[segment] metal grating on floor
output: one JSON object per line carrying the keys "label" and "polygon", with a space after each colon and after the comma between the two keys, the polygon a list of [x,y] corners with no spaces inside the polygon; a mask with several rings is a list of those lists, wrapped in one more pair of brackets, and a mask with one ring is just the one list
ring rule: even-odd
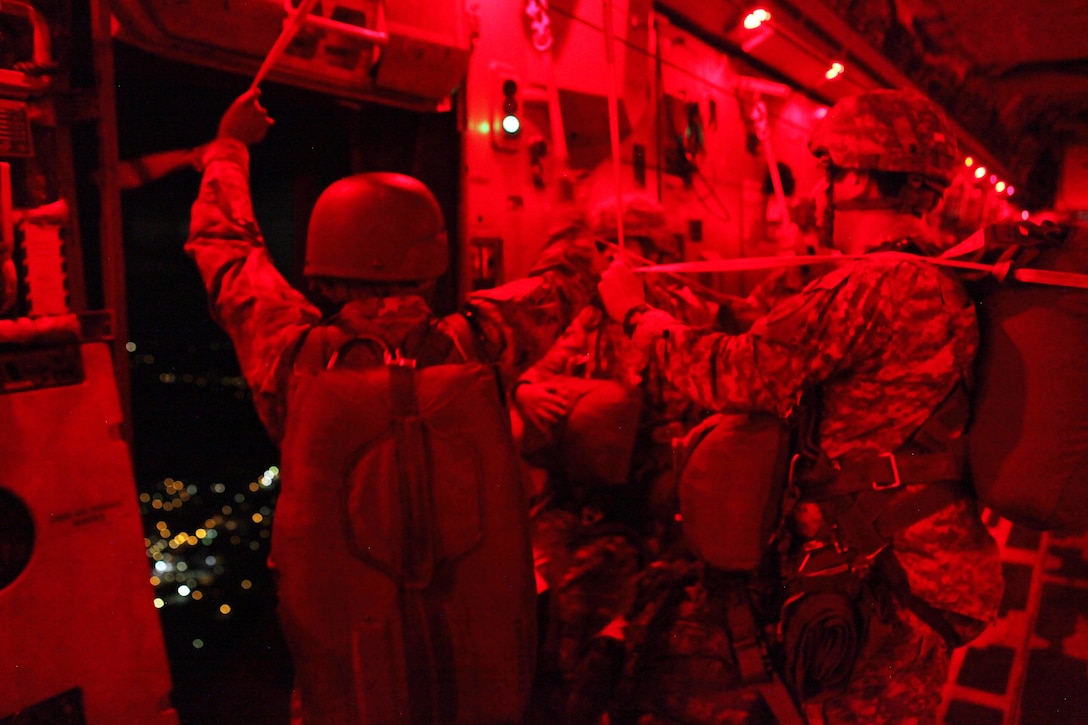
{"label": "metal grating on floor", "polygon": [[1033,531],[990,515],[990,530],[1001,547],[1006,591],[997,623],[976,641],[954,653],[949,679],[945,687],[940,721],[946,725],[1052,725],[1056,723],[1088,723],[1088,535],[1066,536]]}

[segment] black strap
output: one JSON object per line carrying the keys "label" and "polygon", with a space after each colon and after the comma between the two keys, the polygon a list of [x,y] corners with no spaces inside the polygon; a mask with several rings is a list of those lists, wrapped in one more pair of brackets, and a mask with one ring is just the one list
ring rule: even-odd
{"label": "black strap", "polygon": [[387,365],[400,471],[399,491],[401,503],[403,540],[399,596],[403,620],[402,635],[408,669],[408,689],[412,705],[409,721],[414,725],[453,721],[456,715],[455,672],[453,644],[444,604],[445,592],[435,581],[441,562],[437,560],[438,535],[432,479],[427,470],[426,444],[420,420],[416,387],[418,371],[411,364]]}
{"label": "black strap", "polygon": [[845,456],[835,461],[822,457],[808,463],[797,482],[805,499],[819,503],[827,521],[836,526],[841,542],[851,549],[854,555],[871,558],[884,548],[896,532],[931,515],[964,495],[966,491],[966,440],[961,434],[966,425],[970,408],[966,385],[960,382],[926,420],[896,452]]}
{"label": "black strap", "polygon": [[881,576],[889,585],[902,602],[924,622],[942,636],[950,650],[965,644],[962,638],[941,610],[912,593],[906,573],[898,559],[890,552],[885,552],[877,560],[877,570]]}
{"label": "black strap", "polygon": [[426,444],[418,415],[418,405],[416,395],[416,369],[406,365],[388,365],[387,369],[389,374],[391,402],[400,474],[399,491],[401,502],[403,540],[402,545],[403,558],[401,567],[402,585],[408,589],[423,589],[430,585],[435,571],[436,523],[431,479],[426,469]]}
{"label": "black strap", "polygon": [[752,611],[752,606],[742,591],[739,596],[727,596],[725,611],[733,651],[736,658],[742,682],[747,685],[765,682],[770,677],[771,669],[768,664],[762,639]]}
{"label": "black strap", "polygon": [[324,369],[333,369],[339,364],[345,351],[353,344],[360,343],[369,344],[375,348],[379,361],[382,355],[389,352],[387,344],[378,336],[365,334],[361,336],[336,324],[326,324],[313,327],[307,331],[299,345],[293,363],[293,370],[297,373],[315,373]]}
{"label": "black strap", "polygon": [[425,367],[445,363],[449,358],[453,343],[447,336],[438,332],[435,320],[429,319],[408,331],[401,343],[398,353],[411,362],[412,366]]}
{"label": "black strap", "polygon": [[900,488],[891,490],[861,492],[844,506],[835,507],[831,501],[820,507],[826,517],[835,526],[839,539],[848,548],[852,560],[871,559],[886,547],[895,533],[934,514],[964,496],[965,487],[961,480],[935,481],[913,489]]}
{"label": "black strap", "polygon": [[957,453],[956,445],[962,446],[962,433],[966,427],[971,415],[971,404],[967,380],[967,372],[964,377],[918,429],[912,435],[909,440],[909,445],[922,452],[938,452],[951,450]]}
{"label": "black strap", "polygon": [[738,667],[742,682],[759,693],[780,725],[804,725],[805,721],[794,698],[770,664],[765,645],[759,629],[747,591],[739,591],[725,597],[726,601],[725,614],[733,651]]}
{"label": "black strap", "polygon": [[827,480],[802,480],[801,484],[806,500],[819,502],[832,498],[869,491],[889,491],[907,486],[945,481],[961,481],[965,475],[965,447],[957,444],[951,450],[939,453],[918,453],[914,452],[878,454],[842,458],[835,462],[832,477]]}
{"label": "black strap", "polygon": [[[466,322],[472,349],[476,355],[475,359],[482,362],[494,362],[500,359],[502,352],[502,345],[490,340],[483,328],[483,324],[475,306],[470,301],[463,305],[461,311],[444,319],[448,322],[453,322],[455,326],[463,331],[465,328],[454,318],[459,317]],[[469,345],[465,344],[465,348],[469,350]]]}
{"label": "black strap", "polygon": [[907,491],[893,498],[891,502],[885,503],[880,513],[872,524],[879,535],[886,539],[890,540],[893,534],[930,516],[964,498],[967,486],[961,481],[937,481],[913,491]]}
{"label": "black strap", "polygon": [[423,321],[407,332],[399,345],[394,346],[387,342],[379,325],[366,324],[361,327],[334,323],[313,328],[308,335],[308,343],[301,346],[295,361],[295,370],[333,369],[340,366],[354,346],[367,345],[377,354],[373,365],[380,365],[383,359],[398,365],[425,367],[442,364],[456,359],[454,349],[463,350],[455,325],[447,325],[432,317]]}

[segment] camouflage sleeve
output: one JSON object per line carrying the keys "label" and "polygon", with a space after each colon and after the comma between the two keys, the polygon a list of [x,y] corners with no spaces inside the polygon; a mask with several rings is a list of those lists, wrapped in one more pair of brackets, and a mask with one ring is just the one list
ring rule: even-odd
{"label": "camouflage sleeve", "polygon": [[248,174],[248,151],[243,144],[219,138],[208,147],[199,194],[191,209],[190,232],[184,249],[196,264],[208,293],[212,317],[231,337],[243,375],[252,391],[257,412],[275,441],[281,438],[287,382],[294,353],[302,336],[320,317],[320,312],[286,281],[273,264],[252,212]]}
{"label": "camouflage sleeve", "polygon": [[483,336],[493,362],[497,362],[505,385],[509,388],[528,367],[545,355],[561,332],[568,327],[577,313],[589,303],[595,294],[598,275],[587,247],[588,241],[578,238],[557,241],[546,248],[528,276],[493,289],[476,292],[469,296],[466,307]]}
{"label": "camouflage sleeve", "polygon": [[884,285],[886,277],[907,273],[898,268],[917,263],[864,260],[853,265],[840,268],[814,281],[803,292],[780,303],[767,315],[755,321],[751,329],[743,334],[729,335],[683,325],[662,311],[652,309],[637,318],[633,338],[636,349],[647,351],[661,367],[671,383],[702,406],[716,410],[763,411],[786,417],[798,403],[803,392],[840,371],[860,365],[886,342],[893,312],[902,303],[895,294],[885,293],[885,288],[910,289],[909,281],[894,285]]}
{"label": "camouflage sleeve", "polygon": [[710,327],[714,325],[719,311],[720,304],[699,297],[689,287],[656,275],[646,275],[645,281],[648,301],[651,305],[668,313],[678,320],[695,327]]}
{"label": "camouflage sleeve", "polygon": [[594,305],[585,306],[572,323],[560,336],[543,357],[532,366],[519,378],[518,382],[535,383],[562,375],[566,375],[581,362],[587,362],[590,354],[590,330],[599,325],[601,319],[602,311]]}
{"label": "camouflage sleeve", "polygon": [[731,322],[739,331],[747,331],[756,320],[768,314],[776,304],[800,292],[816,274],[813,268],[784,267],[772,270],[753,288],[747,297],[729,301],[726,311]]}

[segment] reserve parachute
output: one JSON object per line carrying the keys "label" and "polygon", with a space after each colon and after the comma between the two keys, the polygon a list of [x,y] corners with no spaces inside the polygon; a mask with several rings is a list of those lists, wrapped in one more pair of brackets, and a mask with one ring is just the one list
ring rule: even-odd
{"label": "reserve parachute", "polygon": [[778,504],[786,487],[790,452],[790,429],[770,414],[734,415],[717,414],[709,418],[674,445],[683,531],[688,547],[702,560],[724,571],[754,571],[760,564],[766,547],[778,523]]}

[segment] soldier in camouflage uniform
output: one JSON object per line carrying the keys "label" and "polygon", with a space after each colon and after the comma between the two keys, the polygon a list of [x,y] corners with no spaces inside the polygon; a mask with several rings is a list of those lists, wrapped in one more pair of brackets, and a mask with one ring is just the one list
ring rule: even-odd
{"label": "soldier in camouflage uniform", "polygon": [[[816,129],[809,147],[828,169],[823,230],[833,244],[848,255],[863,255],[813,281],[798,295],[781,303],[742,335],[723,335],[689,327],[644,303],[641,280],[615,263],[603,276],[600,288],[609,315],[623,322],[637,349],[664,367],[670,381],[702,405],[722,411],[766,411],[786,419],[808,411],[810,456],[802,458],[794,489],[798,502],[789,513],[793,524],[784,531],[782,587],[796,606],[813,600],[814,583],[840,571],[850,575],[822,593],[824,597],[851,588],[858,593],[851,606],[864,615],[857,657],[835,671],[843,684],[835,690],[812,649],[788,640],[782,644],[790,680],[799,696],[822,706],[819,713],[827,723],[934,723],[952,649],[973,639],[995,618],[1003,585],[997,546],[980,519],[977,503],[957,466],[956,447],[966,416],[942,416],[943,427],[932,437],[931,415],[946,410],[967,382],[979,339],[974,310],[958,279],[916,255],[926,249],[928,233],[922,219],[949,183],[957,160],[954,138],[941,111],[920,96],[894,91],[874,91],[839,101]],[[789,631],[789,612],[800,608],[782,611],[783,626]],[[925,460],[935,465],[927,472],[914,467]]]}
{"label": "soldier in camouflage uniform", "polygon": [[[672,442],[700,420],[706,413],[667,382],[659,370],[634,368],[629,354],[631,345],[620,325],[609,319],[598,301],[585,306],[544,357],[522,375],[514,387],[513,401],[527,425],[541,430],[552,429],[570,411],[572,394],[564,382],[571,379],[613,381],[635,392],[642,400],[627,483],[603,485],[595,481],[574,480],[562,470],[553,469],[533,514],[534,546],[542,575],[551,591],[548,633],[543,643],[542,676],[559,682],[549,707],[561,711],[569,679],[577,668],[591,637],[632,604],[638,570],[659,551],[663,540],[675,526],[675,483],[672,471]],[[678,261],[668,238],[664,208],[655,200],[643,195],[628,195],[623,199],[626,249],[655,264]],[[648,292],[656,304],[691,324],[711,327],[719,305],[698,298],[690,289],[673,280],[660,277],[648,282]],[[614,245],[617,234],[615,199],[592,206],[587,215],[589,229],[596,237]],[[592,431],[584,431],[584,445],[593,446]]]}
{"label": "soldier in camouflage uniform", "polygon": [[[239,96],[222,117],[217,138],[207,146],[199,195],[192,207],[190,233],[185,249],[196,264],[208,290],[213,316],[230,336],[262,422],[277,445],[283,442],[287,415],[286,403],[298,360],[323,356],[318,369],[332,364],[325,331],[336,328],[356,337],[379,335],[388,350],[403,350],[407,336],[436,318],[424,296],[446,268],[448,254],[445,226],[437,202],[423,184],[407,176],[385,173],[359,174],[336,182],[323,193],[312,213],[304,273],[314,293],[338,311],[326,317],[306,296],[291,287],[274,266],[252,212],[249,188],[248,146],[262,140],[272,122],[259,103],[257,90]],[[551,241],[528,277],[498,288],[472,294],[459,312],[444,319],[465,318],[459,324],[472,330],[477,344],[460,352],[494,364],[506,388],[543,353],[593,295],[603,260],[591,239],[574,227]],[[300,660],[293,646],[297,682],[340,682],[336,664]],[[287,602],[281,591],[280,614],[289,635],[305,638],[307,602]],[[348,367],[382,364],[369,344],[345,348],[338,362]],[[329,510],[326,519],[311,522],[313,538],[342,525],[343,510]],[[273,565],[287,555],[298,567],[300,557],[274,535]],[[305,717],[313,707],[329,705],[302,691],[300,706]],[[351,691],[325,693],[329,699],[351,700]],[[301,566],[322,567],[323,561],[302,558]],[[321,722],[358,722],[357,718],[332,718]],[[305,496],[306,481],[290,488]]]}
{"label": "soldier in camouflage uniform", "polygon": [[[621,327],[609,319],[597,300],[583,308],[546,354],[517,380],[513,396],[518,411],[535,426],[542,427],[553,425],[567,410],[567,402],[557,389],[560,379],[571,378],[614,381],[631,388],[641,387],[644,404],[637,448],[639,459],[634,478],[644,482],[646,494],[655,490],[652,482],[671,464],[671,442],[703,417],[704,411],[665,380],[658,369],[635,370],[630,354],[631,345]],[[625,199],[624,224],[626,244],[642,259],[654,263],[678,262],[666,231],[664,209],[658,202],[642,195],[628,195]],[[688,287],[674,279],[653,275],[647,281],[647,294],[656,307],[667,311],[690,325],[709,328],[716,323],[720,305],[699,297]],[[610,200],[591,208],[587,223],[590,233],[609,244],[604,253],[610,257],[616,250],[615,200]],[[657,502],[658,515],[671,519],[673,512],[665,499]],[[667,492],[661,492],[662,500],[668,497]]]}

